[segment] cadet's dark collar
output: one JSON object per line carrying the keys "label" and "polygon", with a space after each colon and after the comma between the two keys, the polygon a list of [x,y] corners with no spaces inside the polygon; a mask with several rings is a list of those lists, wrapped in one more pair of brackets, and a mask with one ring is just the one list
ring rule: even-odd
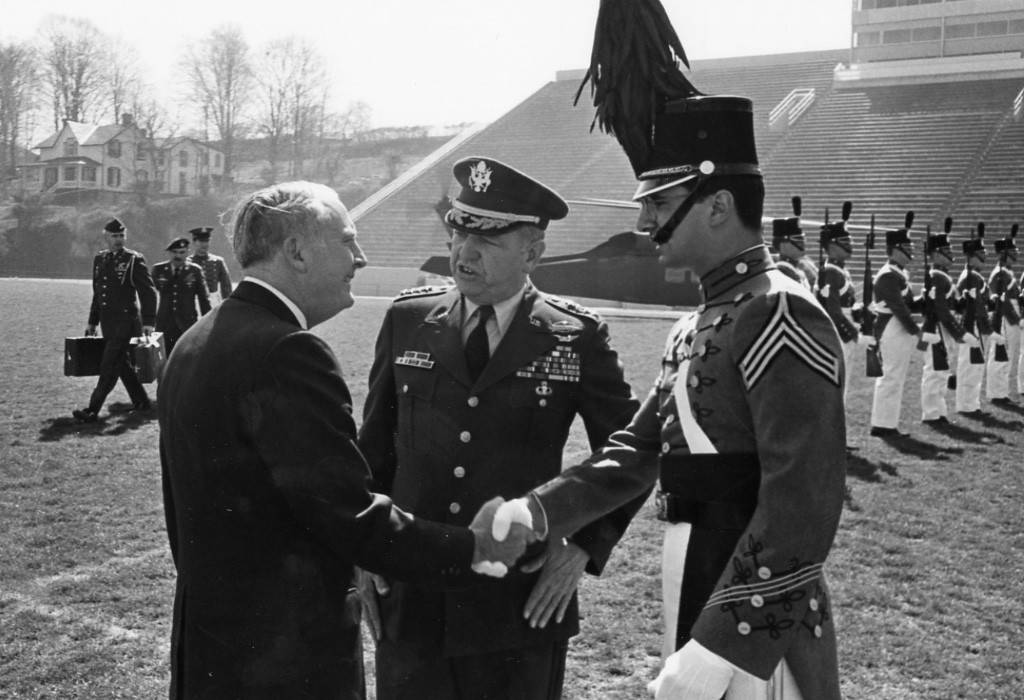
{"label": "cadet's dark collar", "polygon": [[767,248],[763,245],[757,245],[742,252],[738,255],[731,258],[701,277],[700,282],[705,302],[712,301],[746,280],[776,267]]}
{"label": "cadet's dark collar", "polygon": [[838,267],[845,268],[845,260],[840,260],[832,258],[828,258],[827,262]]}

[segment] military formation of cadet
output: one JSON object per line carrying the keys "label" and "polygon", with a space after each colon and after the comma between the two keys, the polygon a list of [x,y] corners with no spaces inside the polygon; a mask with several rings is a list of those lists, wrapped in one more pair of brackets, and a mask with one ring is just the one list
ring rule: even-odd
{"label": "military formation of cadet", "polygon": [[[805,235],[800,226],[800,197],[793,197],[794,217],[772,219],[772,240],[778,268],[803,285],[811,288],[835,325],[843,345],[846,373],[845,389],[861,379],[851,371],[856,348],[863,345],[881,359],[881,370],[867,375],[875,379],[869,432],[871,436],[899,438],[908,435],[899,428],[905,383],[914,353],[922,352],[921,423],[931,426],[950,425],[947,391],[954,391],[956,413],[966,416],[984,417],[982,391],[991,404],[1006,406],[1018,403],[1011,395],[1024,390],[1024,360],[1021,347],[1024,276],[1014,271],[1018,249],[1015,242],[1019,227],[1016,223],[993,246],[998,260],[986,279],[985,222],[978,222],[962,245],[963,269],[954,281],[950,271],[957,262],[949,239],[953,229],[953,217],[946,217],[942,234],[925,233],[923,255],[925,274],[923,282],[912,284],[910,269],[917,262],[912,232],[914,212],[907,212],[902,227],[885,231],[886,262],[871,278],[871,298],[864,299],[845,267],[855,245],[847,226],[853,204],[844,202],[842,220],[822,226],[819,235],[824,263],[819,271],[806,256]],[[865,314],[872,322],[865,325]]]}

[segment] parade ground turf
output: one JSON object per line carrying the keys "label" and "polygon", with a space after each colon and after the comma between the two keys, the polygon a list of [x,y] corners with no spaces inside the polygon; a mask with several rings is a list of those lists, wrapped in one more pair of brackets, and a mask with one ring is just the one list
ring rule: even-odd
{"label": "parade ground turf", "polygon": [[[155,414],[109,414],[108,407],[126,407],[127,397],[119,385],[96,425],[75,425],[69,411],[86,403],[95,378],[65,378],[62,373],[63,338],[83,332],[91,290],[84,282],[2,279],[0,283],[0,698],[123,698],[135,700],[167,697],[168,652],[174,573],[164,530]],[[858,448],[848,462],[846,505],[827,569],[831,582],[844,696],[849,699],[962,698],[977,700],[1024,698],[1024,409],[986,408],[992,415],[978,420],[954,416],[955,425],[941,432],[919,424],[920,357],[913,358],[901,425],[913,437],[898,444],[866,436],[872,386],[863,378],[851,388],[850,443]],[[644,686],[659,668],[661,528],[649,503],[635,520],[600,579],[585,578],[581,587],[582,633],[571,642],[565,697],[574,700],[648,698]],[[339,355],[360,416],[375,335],[387,301],[360,298],[355,307],[317,329]],[[653,381],[670,320],[609,318],[612,338],[636,392],[644,396]],[[586,455],[585,437],[577,422],[565,463]],[[779,401],[815,401],[813,396],[779,396]]]}

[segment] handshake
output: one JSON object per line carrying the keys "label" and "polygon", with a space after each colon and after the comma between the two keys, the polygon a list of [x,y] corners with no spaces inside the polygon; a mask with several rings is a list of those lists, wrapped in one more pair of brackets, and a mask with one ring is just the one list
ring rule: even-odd
{"label": "handshake", "polygon": [[509,569],[525,552],[528,545],[546,537],[546,525],[544,513],[532,497],[527,496],[508,501],[500,497],[492,499],[483,505],[469,525],[475,540],[472,568],[477,573],[500,578],[505,576]]}

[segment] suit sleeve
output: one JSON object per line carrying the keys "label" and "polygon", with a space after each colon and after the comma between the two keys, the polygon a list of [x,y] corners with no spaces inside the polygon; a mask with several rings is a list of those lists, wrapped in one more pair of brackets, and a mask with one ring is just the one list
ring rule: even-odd
{"label": "suit sleeve", "polygon": [[369,492],[370,471],[356,443],[351,397],[334,356],[323,341],[308,332],[296,332],[279,341],[267,356],[260,383],[247,400],[253,439],[275,486],[295,518],[329,550],[361,567],[399,579],[442,584],[454,576],[465,576],[473,554],[473,537],[469,530],[417,519],[395,507],[388,497]]}
{"label": "suit sleeve", "polygon": [[219,282],[222,298],[226,298],[232,292],[233,286],[231,278],[225,262],[222,260],[218,260],[218,270]]}
{"label": "suit sleeve", "polygon": [[820,278],[821,284],[819,288],[818,297],[837,330],[843,343],[855,340],[858,336],[858,330],[843,313],[841,304],[842,290],[845,285],[845,279],[839,271],[827,266],[822,270]]}
{"label": "suit sleeve", "polygon": [[[730,352],[745,384],[761,472],[757,506],[710,598],[692,628],[692,637],[730,662],[762,679],[767,679],[801,631],[819,634],[825,608],[817,602],[822,594],[821,573],[842,513],[846,464],[844,411],[841,381],[843,374],[841,346],[828,318],[814,302],[788,293],[761,297],[746,308],[737,321]],[[790,343],[779,342],[777,330],[786,327]],[[783,396],[804,397],[799,400],[779,399]],[[745,358],[759,360],[748,366]]]}
{"label": "suit sleeve", "polygon": [[397,466],[395,439],[397,432],[397,408],[392,357],[394,308],[390,307],[386,314],[376,341],[374,361],[369,376],[369,389],[364,405],[363,422],[359,431],[358,444],[366,458],[373,477],[372,489],[385,494],[390,494]]}
{"label": "suit sleeve", "polygon": [[899,277],[894,273],[882,274],[875,282],[873,291],[875,299],[885,303],[891,313],[903,326],[908,334],[917,335],[920,330],[903,295],[903,290],[901,286]]}
{"label": "suit sleeve", "polygon": [[164,440],[164,434],[161,430],[159,441],[159,451],[161,463],[161,474],[165,520],[173,562],[177,568],[178,556],[178,549],[177,515],[174,501]]}
{"label": "suit sleeve", "polygon": [[135,259],[132,273],[133,285],[139,298],[141,310],[142,324],[149,326],[155,325],[157,295],[154,283],[147,267],[145,259],[142,255],[138,255]]}
{"label": "suit sleeve", "polygon": [[[617,354],[610,346],[608,328],[604,322],[600,322],[582,360],[581,389],[582,393],[579,410],[588,434],[591,450],[598,450],[613,432],[625,426],[640,407],[624,377],[622,365]],[[621,538],[632,519],[645,501],[650,491],[649,487],[641,494],[621,507],[577,531],[570,539],[588,553],[590,559],[586,568],[590,574],[600,575],[614,547]]]}

